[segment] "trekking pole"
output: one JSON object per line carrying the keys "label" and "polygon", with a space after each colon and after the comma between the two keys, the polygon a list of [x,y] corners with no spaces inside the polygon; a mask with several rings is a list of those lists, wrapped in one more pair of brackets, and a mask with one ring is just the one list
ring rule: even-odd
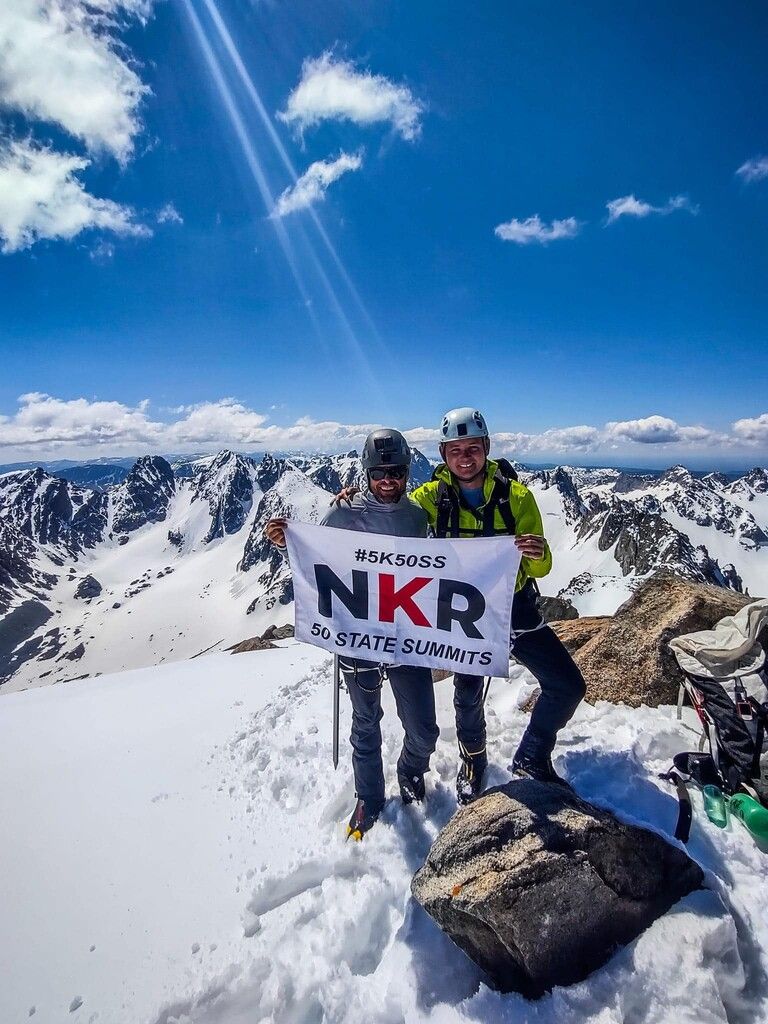
{"label": "trekking pole", "polygon": [[487,677],[484,689],[482,701],[482,705],[484,708],[489,690],[492,677]]}
{"label": "trekking pole", "polygon": [[332,746],[333,766],[336,771],[339,759],[340,703],[339,697],[341,685],[339,659],[338,655],[334,655],[333,662],[333,729]]}

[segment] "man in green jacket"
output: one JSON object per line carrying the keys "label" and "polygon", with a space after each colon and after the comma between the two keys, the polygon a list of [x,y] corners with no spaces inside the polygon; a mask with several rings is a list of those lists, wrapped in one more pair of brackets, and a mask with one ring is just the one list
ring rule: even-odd
{"label": "man in green jacket", "polygon": [[[558,732],[571,717],[586,692],[583,677],[561,641],[543,621],[537,608],[535,579],[545,576],[552,568],[552,554],[543,535],[542,519],[532,492],[505,471],[512,468],[489,459],[490,437],[482,413],[469,407],[449,411],[442,420],[440,451],[444,463],[437,467],[433,480],[416,489],[410,497],[426,511],[432,530],[437,537],[513,536],[522,557],[516,584],[511,626],[511,652],[515,659],[531,671],[542,690],[511,766],[516,773],[540,780],[562,782],[552,766],[551,756]],[[483,702],[483,677],[455,674],[454,705],[461,763],[457,779],[457,798],[466,804],[480,794],[483,774],[487,766],[486,731]]]}

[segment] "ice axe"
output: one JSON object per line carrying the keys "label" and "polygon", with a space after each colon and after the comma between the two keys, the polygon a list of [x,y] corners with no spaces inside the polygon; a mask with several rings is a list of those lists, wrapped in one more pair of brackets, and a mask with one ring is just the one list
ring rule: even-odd
{"label": "ice axe", "polygon": [[338,655],[334,655],[333,662],[333,727],[332,748],[333,764],[335,771],[338,767],[339,755],[340,710],[340,702],[339,697],[341,686],[341,675]]}

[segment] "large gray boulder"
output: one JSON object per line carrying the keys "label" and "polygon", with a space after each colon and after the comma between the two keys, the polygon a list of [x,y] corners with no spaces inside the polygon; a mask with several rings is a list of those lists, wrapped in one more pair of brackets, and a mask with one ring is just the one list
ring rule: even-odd
{"label": "large gray boulder", "polygon": [[672,573],[660,571],[641,583],[630,598],[612,616],[582,618],[553,624],[554,630],[573,656],[587,683],[587,701],[607,700],[613,703],[656,706],[676,702],[682,674],[668,645],[669,640],[686,633],[712,628],[722,617],[734,614],[752,599],[729,590],[682,579]]}
{"label": "large gray boulder", "polygon": [[577,983],[606,962],[617,948],[631,942],[684,895],[702,886],[703,872],[685,853],[655,833],[619,822],[611,813],[588,804],[567,787],[521,779],[490,790],[471,805],[460,808],[435,841],[423,867],[415,874],[411,887],[414,897],[469,957],[485,970],[499,989],[537,997],[553,986]]}

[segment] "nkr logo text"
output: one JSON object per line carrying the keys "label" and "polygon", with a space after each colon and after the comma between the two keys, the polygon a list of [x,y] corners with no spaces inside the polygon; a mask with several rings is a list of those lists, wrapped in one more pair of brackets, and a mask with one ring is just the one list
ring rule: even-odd
{"label": "nkr logo text", "polygon": [[[371,591],[377,603],[373,621],[381,623],[393,623],[398,609],[416,626],[452,631],[454,621],[460,626],[466,636],[475,639],[484,639],[476,624],[484,615],[486,608],[485,598],[477,588],[467,582],[450,579],[439,579],[436,597],[421,596],[421,603],[416,602],[416,595],[434,581],[434,577],[415,576],[397,588],[395,575],[386,573],[371,573],[361,570],[351,570],[352,584],[351,588],[325,564],[314,564],[318,598],[318,613],[325,618],[333,618],[333,595],[355,619],[370,621]],[[461,603],[460,607],[453,606],[456,599]]]}

